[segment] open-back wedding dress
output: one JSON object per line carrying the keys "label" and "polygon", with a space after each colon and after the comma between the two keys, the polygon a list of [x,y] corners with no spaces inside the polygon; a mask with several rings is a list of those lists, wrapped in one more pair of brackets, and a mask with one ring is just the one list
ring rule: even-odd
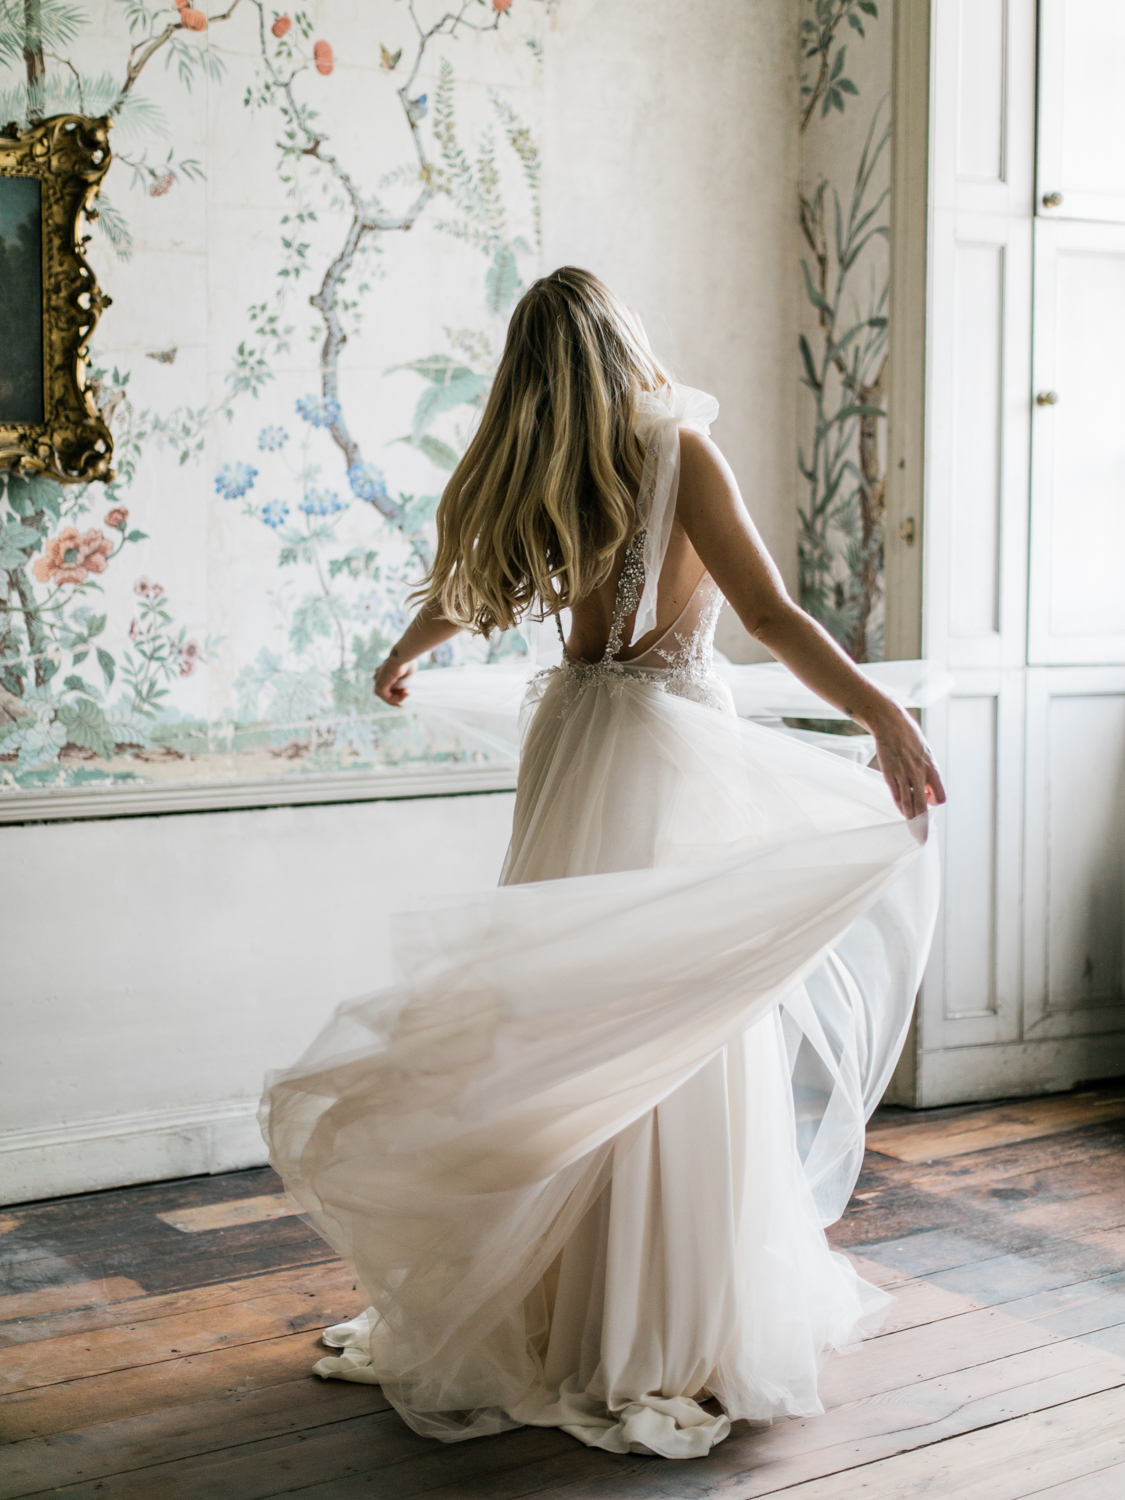
{"label": "open-back wedding dress", "polygon": [[904,822],[879,774],[736,717],[710,659],[720,593],[705,575],[680,618],[643,657],[619,661],[624,624],[637,605],[636,638],[655,625],[658,578],[676,504],[680,426],[706,429],[718,408],[710,398],[679,388],[643,399],[639,432],[646,447],[639,534],[628,552],[607,652],[596,665],[567,660],[532,683],[511,842],[500,889],[396,918],[398,986],[345,1005],[296,1067],[269,1078],[262,1124],[286,1187],[357,1274],[369,1311],[324,1335],[338,1353],[315,1366],[322,1375],[377,1382],[413,1429],[451,1442],[523,1424],[557,1425],[592,1446],[682,1458],[701,1455],[728,1433],[731,1419],[817,1413],[820,1364],[877,1325],[890,1298],[861,1281],[822,1233],[843,1210],[860,1167],[865,1121],[893,1071],[930,941],[937,899],[936,861],[924,818]]}

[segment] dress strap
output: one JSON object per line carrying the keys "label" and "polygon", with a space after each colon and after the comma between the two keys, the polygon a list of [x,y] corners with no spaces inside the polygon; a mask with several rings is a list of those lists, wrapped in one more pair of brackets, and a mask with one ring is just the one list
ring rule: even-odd
{"label": "dress strap", "polygon": [[718,414],[718,403],[712,396],[686,386],[670,385],[653,392],[639,392],[635,406],[635,434],[646,451],[638,495],[638,513],[645,536],[643,547],[643,585],[631,641],[655,628],[657,621],[657,595],[659,578],[674,519],[680,467],[680,428],[687,426],[706,435]]}

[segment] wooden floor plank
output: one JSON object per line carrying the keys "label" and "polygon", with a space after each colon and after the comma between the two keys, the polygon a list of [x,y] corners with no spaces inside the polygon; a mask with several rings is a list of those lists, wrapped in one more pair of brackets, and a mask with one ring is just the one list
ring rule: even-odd
{"label": "wooden floor plank", "polygon": [[867,1148],[906,1162],[939,1160],[1058,1133],[1085,1125],[1098,1124],[1125,1117],[1125,1094],[1092,1092],[1083,1094],[1048,1097],[985,1109],[963,1117],[930,1122],[877,1124],[868,1130]]}
{"label": "wooden floor plank", "polygon": [[283,1192],[159,1212],[156,1217],[162,1222],[183,1233],[199,1233],[238,1225],[259,1223],[300,1214],[300,1208],[287,1193]]}
{"label": "wooden floor plank", "polygon": [[95,1423],[143,1414],[171,1406],[264,1388],[304,1378],[324,1352],[318,1330],[311,1330],[282,1337],[92,1377],[31,1389],[0,1397],[0,1438],[9,1443],[85,1427]]}
{"label": "wooden floor plank", "polygon": [[121,1324],[86,1333],[71,1334],[0,1350],[0,1391],[6,1394],[172,1360],[234,1345],[256,1343],[311,1328],[320,1329],[342,1320],[355,1310],[350,1278],[336,1277],[348,1284],[316,1288],[298,1299],[285,1291],[212,1305],[177,1314]]}
{"label": "wooden floor plank", "polygon": [[144,1295],[144,1290],[138,1283],[128,1278],[110,1277],[92,1281],[67,1283],[0,1297],[0,1340],[6,1333],[2,1325],[51,1313],[96,1307]]}
{"label": "wooden floor plank", "polygon": [[[751,1500],[773,1494],[795,1500],[902,1500],[917,1493],[945,1500],[1125,1500],[1121,1444],[1099,1415],[1103,1399],[1125,1411],[1125,1090],[877,1119],[855,1199],[830,1238],[856,1260],[859,1272],[898,1297],[883,1331],[852,1356],[831,1361],[822,1380],[824,1416],[752,1429],[742,1423],[707,1459],[685,1463],[602,1454],[554,1430],[525,1430],[462,1444],[440,1445],[410,1432],[374,1389],[311,1378],[321,1325],[355,1314],[354,1280],[290,1207],[268,1169],[19,1207],[6,1234],[2,1291],[26,1300],[0,1306],[0,1374],[45,1382],[0,1397],[0,1500],[45,1493],[102,1500],[255,1500],[282,1494],[313,1500],[520,1500]],[[927,1132],[944,1136],[949,1152],[913,1160]]]}
{"label": "wooden floor plank", "polygon": [[1026,1500],[1121,1500],[1125,1493],[1125,1464],[1113,1464],[1108,1467],[1077,1479],[1069,1479],[1045,1489],[1035,1491]]}
{"label": "wooden floor plank", "polygon": [[[330,1485],[332,1494],[348,1495],[349,1482],[368,1483],[363,1476],[370,1474],[376,1487],[367,1492],[392,1496],[397,1500],[428,1492],[446,1479],[461,1481],[483,1473],[500,1478],[506,1468],[523,1468],[531,1458],[554,1453],[583,1466],[583,1446],[554,1429],[526,1428],[498,1437],[451,1445],[440,1444],[412,1432],[393,1411],[340,1422],[314,1432],[288,1435],[168,1465],[157,1465],[104,1479],[67,1485],[52,1492],[76,1500],[218,1500],[250,1500]],[[594,1464],[609,1455],[592,1454]],[[372,1459],[377,1456],[379,1469],[372,1471]]]}
{"label": "wooden floor plank", "polygon": [[[79,1302],[74,1311],[32,1317],[0,1325],[0,1350],[11,1345],[51,1340],[126,1324],[131,1325],[279,1295],[291,1297],[296,1307],[324,1292],[338,1296],[340,1306],[355,1307],[360,1299],[353,1274],[340,1261],[311,1268],[299,1267],[229,1282],[211,1283],[203,1287],[153,1296],[136,1295],[136,1284],[122,1281],[121,1285],[135,1289],[118,1300],[82,1307]],[[59,1302],[66,1306],[65,1289],[59,1288]]]}
{"label": "wooden floor plank", "polygon": [[1125,1462],[1125,1428],[1121,1389],[1114,1389],[957,1437],[949,1441],[788,1489],[785,1500],[903,1500],[916,1495],[932,1500],[1022,1500],[1049,1486],[1070,1483]]}
{"label": "wooden floor plank", "polygon": [[344,1420],[386,1411],[390,1408],[378,1387],[307,1376],[262,1390],[237,1392],[231,1395],[178,1406],[0,1448],[0,1500],[14,1500],[21,1496],[242,1446],[268,1438],[327,1427]]}

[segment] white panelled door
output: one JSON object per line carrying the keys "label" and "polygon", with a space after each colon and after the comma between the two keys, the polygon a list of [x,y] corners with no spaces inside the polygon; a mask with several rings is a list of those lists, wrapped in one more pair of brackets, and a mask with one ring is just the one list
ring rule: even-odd
{"label": "white panelled door", "polygon": [[1125,87],[1125,4],[1120,0],[1039,0],[1039,83],[1037,196],[1039,212],[1078,219],[1125,223],[1125,133],[1122,128],[1121,103]]}
{"label": "white panelled door", "polygon": [[1125,91],[1125,0],[932,0],[930,300],[928,345],[923,633],[925,653],[948,664],[956,683],[948,701],[926,715],[926,729],[946,770],[943,907],[922,994],[917,1043],[899,1099],[923,1106],[1055,1089],[1125,1072],[1125,568],[1125,126],[1118,114]]}
{"label": "white panelled door", "polygon": [[1033,664],[1125,663],[1125,426],[1125,378],[1121,359],[1125,344],[1125,224],[1039,220],[1035,236],[1034,344],[1029,659]]}

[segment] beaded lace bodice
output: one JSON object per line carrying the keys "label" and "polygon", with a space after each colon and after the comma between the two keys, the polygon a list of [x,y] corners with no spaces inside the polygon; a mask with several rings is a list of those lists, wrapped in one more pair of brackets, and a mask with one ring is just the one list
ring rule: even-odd
{"label": "beaded lace bodice", "polygon": [[[564,668],[583,676],[611,677],[622,673],[644,675],[656,688],[718,708],[730,711],[729,697],[713,673],[714,632],[724,597],[708,573],[704,574],[679,616],[650,648],[637,657],[621,660],[625,622],[636,611],[645,580],[644,557],[647,535],[642,529],[630,544],[618,583],[612,625],[602,657],[595,663],[574,660],[567,655],[564,638]],[[560,636],[563,629],[556,615]]]}

